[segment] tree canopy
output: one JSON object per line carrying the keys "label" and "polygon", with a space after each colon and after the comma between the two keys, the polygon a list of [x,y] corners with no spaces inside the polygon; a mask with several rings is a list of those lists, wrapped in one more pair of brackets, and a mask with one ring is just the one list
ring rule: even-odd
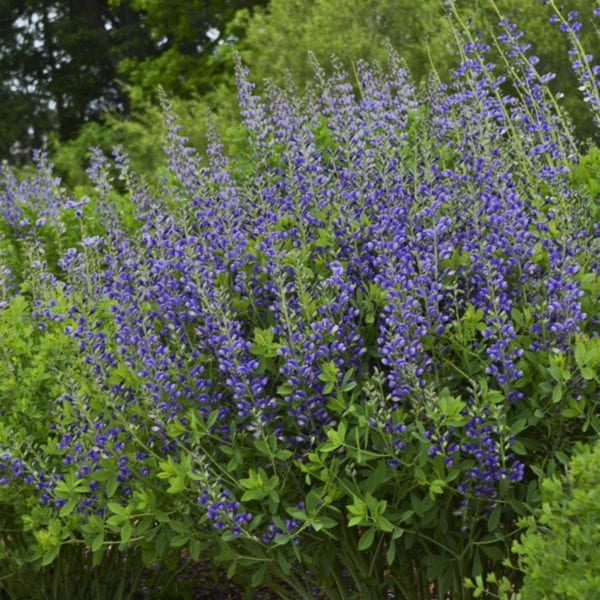
{"label": "tree canopy", "polygon": [[164,0],[30,0],[22,1],[0,0],[0,157],[18,161],[34,147],[41,145],[48,131],[56,131],[60,140],[73,139],[83,123],[97,120],[109,110],[125,116],[129,110],[129,85],[140,85],[145,90],[160,83],[172,93],[180,95],[204,90],[210,85],[211,73],[203,67],[215,45],[222,39],[227,23],[240,8],[251,8],[265,0],[201,0],[168,2]]}

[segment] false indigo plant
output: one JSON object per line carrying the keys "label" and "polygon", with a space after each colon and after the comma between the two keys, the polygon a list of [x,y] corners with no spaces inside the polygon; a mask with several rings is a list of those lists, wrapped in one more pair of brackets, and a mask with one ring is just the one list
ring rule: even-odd
{"label": "false indigo plant", "polygon": [[[264,98],[256,96],[245,65],[236,64],[245,149],[228,157],[212,124],[206,158],[187,145],[165,96],[167,170],[154,181],[132,174],[125,153],[117,148],[112,161],[93,150],[89,171],[94,199],[68,197],[40,155],[37,174],[20,181],[7,170],[2,172],[1,355],[0,500],[6,512],[1,536],[4,570],[57,567],[79,547],[91,558],[89,573],[115,559],[115,548],[147,568],[210,559],[249,590],[264,583],[284,598],[469,598],[476,581],[484,593],[517,593],[521,577],[510,546],[519,534],[518,520],[539,504],[538,480],[564,463],[575,444],[598,434],[600,246],[598,195],[593,176],[581,179],[579,152],[570,127],[519,31],[503,19],[496,42],[507,62],[503,69],[486,60],[487,46],[463,32],[464,61],[449,84],[434,80],[418,90],[393,50],[387,68],[357,63],[358,95],[340,68],[328,79],[316,65],[314,85],[303,95],[269,85]],[[591,56],[575,64],[591,105],[599,93]],[[561,28],[577,40],[573,19],[560,16]],[[502,87],[512,76],[513,94]]]}

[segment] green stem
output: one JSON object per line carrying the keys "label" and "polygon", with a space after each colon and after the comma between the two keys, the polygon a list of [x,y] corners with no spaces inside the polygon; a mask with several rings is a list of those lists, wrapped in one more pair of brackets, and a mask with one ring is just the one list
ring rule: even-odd
{"label": "green stem", "polygon": [[[271,589],[277,592],[282,599],[297,600],[300,598],[303,600],[309,600],[313,597],[310,589],[306,589],[306,586],[299,582],[297,578],[290,573],[286,575],[277,569],[272,570],[277,574],[277,579],[271,580],[267,582],[267,586]],[[291,594],[279,581],[283,581],[297,593],[298,595]]]}

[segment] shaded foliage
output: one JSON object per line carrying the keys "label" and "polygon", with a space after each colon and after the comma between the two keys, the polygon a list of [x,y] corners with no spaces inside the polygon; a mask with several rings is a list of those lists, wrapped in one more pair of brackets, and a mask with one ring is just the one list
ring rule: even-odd
{"label": "shaded foliage", "polygon": [[170,2],[90,0],[59,0],[52,2],[33,0],[22,2],[3,0],[0,4],[0,89],[1,105],[0,158],[7,158],[17,163],[29,160],[32,148],[42,147],[49,132],[56,132],[60,142],[74,138],[86,122],[97,121],[109,111],[124,116],[130,112],[129,85],[136,84],[141,92],[155,94],[158,83],[177,94],[207,91],[220,71],[208,67],[214,46],[222,39],[226,25],[237,9],[250,7],[260,1],[249,0],[200,2]]}

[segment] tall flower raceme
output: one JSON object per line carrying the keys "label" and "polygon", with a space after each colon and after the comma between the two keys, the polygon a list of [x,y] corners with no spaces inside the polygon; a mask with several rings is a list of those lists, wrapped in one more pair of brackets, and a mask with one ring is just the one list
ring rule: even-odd
{"label": "tall flower raceme", "polygon": [[4,248],[0,249],[0,310],[5,308],[8,306],[9,298],[14,294],[13,283],[14,278],[10,268],[7,263]]}
{"label": "tall flower raceme", "polygon": [[34,163],[37,167],[36,174],[19,181],[9,169],[2,167],[2,175],[4,191],[2,209],[3,221],[12,227],[17,235],[25,235],[30,228],[42,227],[47,223],[61,226],[59,215],[59,209],[63,200],[62,191],[59,187],[61,181],[52,172],[52,166],[49,162],[45,153],[37,151],[34,155]]}
{"label": "tall flower raceme", "polygon": [[[70,357],[53,356],[44,395],[50,421],[25,438],[3,404],[0,474],[4,489],[29,490],[45,512],[27,516],[45,563],[56,559],[63,541],[84,540],[99,561],[109,544],[141,549],[147,564],[183,547],[194,560],[208,552],[231,565],[230,574],[259,565],[248,582],[256,586],[263,578],[282,595],[311,596],[310,580],[329,598],[380,597],[390,588],[409,598],[435,581],[437,595],[462,593],[462,577],[499,568],[516,515],[535,499],[535,479],[555,449],[563,451],[597,424],[598,265],[591,254],[598,245],[599,227],[573,218],[568,206],[591,201],[569,184],[573,143],[559,116],[514,29],[505,22],[503,43],[514,60],[507,74],[487,61],[485,46],[472,39],[464,45],[465,60],[451,85],[437,82],[418,92],[393,53],[387,70],[358,63],[356,92],[339,67],[329,79],[319,71],[306,97],[268,85],[265,99],[255,96],[244,66],[237,69],[241,111],[249,144],[247,157],[227,157],[212,126],[206,160],[188,146],[165,99],[167,171],[155,182],[131,174],[125,154],[115,152],[115,169],[96,151],[89,170],[96,198],[63,200],[56,192],[45,196],[13,179],[5,179],[6,225],[16,224],[15,205],[34,210],[41,197],[51,199],[59,234],[62,222],[76,223],[81,236],[62,246],[62,255],[37,266],[1,326],[19,328],[18,308],[36,324],[34,363],[57,339]],[[518,71],[517,95],[502,93],[503,82]],[[51,544],[40,514],[59,529]],[[86,218],[97,207],[93,230],[86,229]],[[33,360],[13,349],[20,365]],[[49,242],[37,233],[38,249]],[[126,190],[127,206],[115,188]]]}
{"label": "tall flower raceme", "polygon": [[[589,106],[596,125],[598,127],[600,116],[600,63],[598,63],[598,57],[583,47],[580,38],[579,32],[583,26],[577,11],[564,11],[563,6],[559,6],[552,0],[548,2],[554,11],[549,21],[557,24],[560,31],[567,36],[571,44],[568,55],[572,58],[571,65],[578,78],[580,85],[579,89],[582,94],[584,100]],[[595,7],[592,14],[596,21],[596,32],[598,32],[597,20],[600,16],[600,6]]]}

